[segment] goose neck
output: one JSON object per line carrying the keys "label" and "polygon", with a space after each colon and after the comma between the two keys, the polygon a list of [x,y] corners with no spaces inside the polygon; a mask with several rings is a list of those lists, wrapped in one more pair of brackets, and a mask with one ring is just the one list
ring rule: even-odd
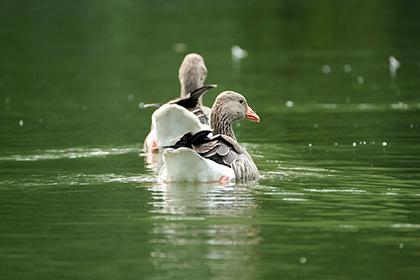
{"label": "goose neck", "polygon": [[[190,76],[189,78],[183,78],[181,81],[181,97],[187,97],[189,93],[190,93],[198,88],[202,87],[203,86],[203,82],[200,81],[198,77],[194,77]],[[199,99],[199,104],[201,107],[202,103],[202,96],[200,96]]]}
{"label": "goose neck", "polygon": [[236,139],[232,124],[232,120],[229,114],[217,114],[217,112],[214,113],[214,115],[212,111],[211,118],[211,125],[214,134],[221,134],[229,136],[236,140]]}

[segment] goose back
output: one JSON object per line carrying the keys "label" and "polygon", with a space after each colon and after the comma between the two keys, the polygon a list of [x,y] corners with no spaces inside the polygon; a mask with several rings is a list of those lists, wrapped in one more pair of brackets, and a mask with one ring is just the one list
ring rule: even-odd
{"label": "goose back", "polygon": [[190,132],[183,135],[174,145],[165,147],[174,149],[183,148],[190,148],[203,158],[210,160],[218,164],[231,168],[234,172],[236,180],[255,180],[260,176],[257,168],[248,152],[244,149],[232,138],[226,135],[216,135],[209,138],[210,130],[204,130],[196,133],[192,133]]}

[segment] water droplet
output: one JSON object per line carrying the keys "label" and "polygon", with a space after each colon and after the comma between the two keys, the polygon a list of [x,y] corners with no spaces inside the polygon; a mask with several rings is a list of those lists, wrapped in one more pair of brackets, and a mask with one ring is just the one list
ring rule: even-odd
{"label": "water droplet", "polygon": [[414,128],[416,126],[414,124],[410,124],[410,128]]}
{"label": "water droplet", "polygon": [[363,83],[364,85],[364,78],[362,76],[358,76],[357,79],[358,84],[362,85]]}
{"label": "water droplet", "polygon": [[329,74],[331,71],[331,69],[329,65],[323,65],[322,68],[322,72],[325,74]]}
{"label": "water droplet", "polygon": [[317,128],[315,129],[319,128],[319,125],[318,124],[314,124],[314,128]]}
{"label": "water droplet", "polygon": [[5,99],[5,111],[8,113],[10,110],[10,99],[11,98],[7,97]]}
{"label": "water droplet", "polygon": [[23,120],[19,120],[19,126],[22,127],[23,127],[24,121]]}
{"label": "water droplet", "polygon": [[400,249],[403,249],[404,247],[404,243],[400,243],[399,246]]}
{"label": "water droplet", "polygon": [[304,257],[301,257],[299,261],[301,264],[305,264],[307,261],[308,260]]}
{"label": "water droplet", "polygon": [[308,146],[311,147],[312,147],[312,143],[309,143]]}
{"label": "water droplet", "polygon": [[248,51],[244,49],[237,45],[233,45],[235,46],[232,46],[231,51],[232,59],[236,60],[240,60],[246,58],[248,55]]}
{"label": "water droplet", "polygon": [[382,142],[382,146],[384,146],[384,147],[388,145],[387,142],[383,141],[385,142]]}
{"label": "water droplet", "polygon": [[145,102],[140,102],[138,105],[139,108],[142,109],[143,109],[145,104],[143,103]]}
{"label": "water droplet", "polygon": [[349,64],[345,64],[343,68],[345,73],[350,73],[352,70],[351,66]]}
{"label": "water droplet", "polygon": [[367,143],[367,141],[363,141],[363,145],[366,145]]}
{"label": "water droplet", "polygon": [[397,110],[407,110],[409,106],[407,105],[409,104],[404,103],[400,101],[401,102],[391,104],[391,108]]}
{"label": "water droplet", "polygon": [[128,98],[129,101],[132,101],[134,99],[134,95],[133,94],[129,94],[127,98]]}
{"label": "water droplet", "polygon": [[187,45],[183,43],[177,43],[173,46],[173,50],[177,53],[184,53],[186,51],[187,47]]}
{"label": "water droplet", "polygon": [[293,107],[294,106],[294,102],[289,100],[287,101],[286,102],[286,107]]}
{"label": "water droplet", "polygon": [[335,141],[334,146],[338,146],[338,143],[336,142]]}
{"label": "water droplet", "polygon": [[396,74],[397,71],[401,64],[394,56],[390,56],[389,59],[389,69],[391,77],[391,78],[395,78]]}
{"label": "water droplet", "polygon": [[355,142],[354,141],[352,145],[353,147],[357,146],[357,143]]}
{"label": "water droplet", "polygon": [[339,228],[351,229],[355,228],[355,226],[351,224],[342,224],[338,226],[340,227]]}

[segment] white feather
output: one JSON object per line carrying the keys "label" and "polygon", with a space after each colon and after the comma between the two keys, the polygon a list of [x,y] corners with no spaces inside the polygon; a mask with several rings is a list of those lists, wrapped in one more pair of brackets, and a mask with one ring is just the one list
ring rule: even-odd
{"label": "white feather", "polygon": [[227,176],[231,182],[235,180],[235,175],[233,169],[202,157],[192,150],[188,148],[181,148],[177,149],[166,149],[163,153],[163,160],[164,164],[160,172],[159,177],[159,182],[219,182],[222,176]]}
{"label": "white feather", "polygon": [[188,110],[178,105],[174,104],[165,104],[154,112],[152,116],[152,129],[155,130],[157,142],[159,147],[163,146],[172,145],[183,135],[188,132],[194,133],[203,130],[210,130],[210,126],[201,124],[197,116]]}

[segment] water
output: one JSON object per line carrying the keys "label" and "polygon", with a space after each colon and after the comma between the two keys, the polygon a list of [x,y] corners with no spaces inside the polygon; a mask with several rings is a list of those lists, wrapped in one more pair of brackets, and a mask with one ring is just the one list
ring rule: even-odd
{"label": "water", "polygon": [[[200,2],[134,1],[4,2],[1,9],[0,116],[0,271],[3,279],[279,279],[418,279],[420,258],[420,79],[420,26],[417,1],[263,1]],[[209,71],[208,82],[218,84],[220,90],[233,89],[244,94],[263,121],[259,124],[243,122],[236,129],[237,136],[253,156],[263,177],[256,183],[230,185],[158,184],[154,173],[146,165],[140,147],[149,127],[152,109],[139,110],[138,103],[163,102],[178,95],[177,68],[184,55],[183,49],[203,54]],[[239,61],[231,59],[231,49],[235,44],[248,51],[248,57]],[[402,64],[393,77],[389,70],[389,56],[394,56]],[[204,100],[209,106],[217,93],[209,92]]]}

